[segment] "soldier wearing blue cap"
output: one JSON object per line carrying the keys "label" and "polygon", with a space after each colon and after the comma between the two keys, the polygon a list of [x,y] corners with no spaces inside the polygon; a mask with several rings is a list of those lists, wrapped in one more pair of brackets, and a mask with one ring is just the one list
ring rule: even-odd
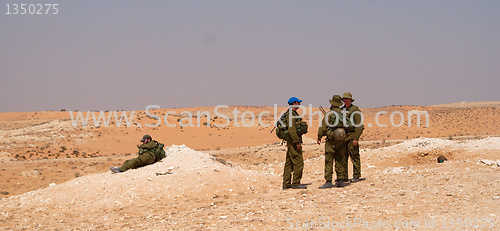
{"label": "soldier wearing blue cap", "polygon": [[[306,189],[307,187],[300,184],[301,179],[304,166],[303,154],[302,149],[302,131],[298,131],[297,127],[304,123],[300,117],[297,111],[298,107],[302,101],[296,97],[291,97],[288,101],[290,108],[285,114],[282,121],[286,126],[288,130],[289,135],[284,138],[286,142],[287,146],[286,158],[284,167],[283,182],[283,189],[287,189],[291,188],[296,189]],[[290,112],[295,118],[290,118]],[[293,182],[292,179],[292,173],[293,175]]]}

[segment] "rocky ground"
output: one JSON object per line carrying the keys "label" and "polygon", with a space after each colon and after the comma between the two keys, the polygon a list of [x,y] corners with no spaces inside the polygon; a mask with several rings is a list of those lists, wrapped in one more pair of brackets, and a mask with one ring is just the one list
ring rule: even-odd
{"label": "rocky ground", "polygon": [[[281,190],[282,157],[284,146],[273,144],[253,147],[212,150],[210,154],[193,150],[185,146],[170,146],[167,150],[168,157],[159,163],[120,174],[102,173],[83,175],[67,182],[0,200],[0,227],[4,229],[64,230],[69,229],[85,230],[138,229],[162,230],[166,229],[253,230],[277,230],[293,228],[369,229],[435,228],[497,230],[500,225],[499,219],[500,197],[500,160],[497,160],[500,150],[500,137],[487,137],[487,138],[456,141],[439,139],[419,138],[383,148],[362,150],[363,175],[367,179],[343,188],[317,189],[324,183],[322,146],[315,144],[312,139],[305,141],[305,171],[302,183],[309,187],[305,190]],[[437,163],[436,158],[443,153],[449,159],[441,164]],[[37,177],[36,174],[30,175],[26,173],[26,177]]]}

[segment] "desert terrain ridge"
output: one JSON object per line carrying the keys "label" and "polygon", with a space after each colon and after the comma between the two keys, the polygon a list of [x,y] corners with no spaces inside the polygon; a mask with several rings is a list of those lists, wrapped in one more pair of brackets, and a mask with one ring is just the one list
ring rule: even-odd
{"label": "desert terrain ridge", "polygon": [[464,108],[483,107],[499,107],[500,105],[500,101],[495,101],[475,102],[470,102],[462,101],[464,102],[452,103],[435,105],[431,105],[431,107],[439,107],[458,108]]}
{"label": "desert terrain ridge", "polygon": [[[377,108],[362,108],[365,127],[361,143],[362,173],[366,180],[341,188],[319,190],[318,186],[323,185],[324,146],[315,143],[319,115],[312,116],[309,132],[304,139],[305,168],[302,183],[309,185],[307,190],[281,190],[281,178],[285,148],[270,131],[272,127],[263,127],[257,124],[251,127],[238,127],[232,121],[228,127],[221,128],[213,125],[227,123],[226,119],[211,117],[210,126],[194,127],[180,127],[180,121],[189,122],[184,111],[214,111],[213,107],[161,109],[151,111],[161,117],[161,126],[153,128],[145,127],[144,123],[155,124],[157,120],[150,118],[142,111],[136,111],[133,127],[118,127],[112,122],[109,127],[73,126],[68,112],[34,112],[0,113],[0,142],[1,181],[0,222],[1,229],[75,229],[79,230],[140,229],[193,229],[268,230],[285,229],[314,222],[321,229],[320,219],[339,222],[349,219],[362,218],[369,221],[388,221],[394,229],[397,221],[420,221],[417,227],[422,228],[425,221],[435,221],[436,229],[452,224],[444,222],[443,218],[488,218],[481,229],[494,230],[500,227],[499,217],[500,199],[499,187],[500,121],[498,102],[471,103],[471,107],[442,105],[432,106],[392,106]],[[138,140],[145,133],[166,144],[169,156],[160,163],[115,175],[110,174],[108,167],[121,165],[123,161],[134,157]],[[409,128],[406,120],[403,127],[390,126],[389,116],[397,110],[404,115],[416,110],[429,112],[429,127],[417,127],[415,115]],[[218,111],[232,118],[232,110],[251,111],[256,115],[264,111],[271,111],[263,120],[263,124],[273,124],[274,111],[272,107],[254,107],[232,106]],[[378,120],[388,127],[367,127],[368,123],[375,124],[375,114],[381,111],[387,111]],[[166,127],[163,116],[169,111],[176,111],[168,116],[169,123],[178,126]],[[437,155],[445,155],[449,160],[443,164],[436,164]],[[156,175],[164,172],[170,167],[174,167],[172,174]],[[209,121],[202,117],[201,124]],[[280,107],[278,113],[287,108]],[[197,117],[191,121],[196,124]]]}

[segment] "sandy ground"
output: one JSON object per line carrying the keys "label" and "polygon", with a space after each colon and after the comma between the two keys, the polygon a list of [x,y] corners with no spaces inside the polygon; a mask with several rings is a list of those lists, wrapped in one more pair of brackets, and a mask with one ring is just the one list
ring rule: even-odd
{"label": "sandy ground", "polygon": [[[321,190],[317,187],[323,184],[324,146],[316,144],[314,139],[318,121],[313,117],[313,126],[305,138],[304,155],[306,165],[302,182],[308,186],[308,190],[280,190],[285,148],[268,128],[256,125],[248,128],[232,125],[226,128],[211,126],[201,128],[160,126],[155,128],[139,127],[73,127],[68,112],[38,112],[0,113],[1,169],[0,228],[11,230],[67,230],[151,229],[155,230],[180,229],[278,230],[301,227],[305,228],[354,229],[378,228],[401,229],[407,227],[425,229],[469,229],[496,230],[500,227],[499,161],[500,143],[499,108],[489,104],[475,107],[445,107],[396,106],[363,109],[366,127],[361,145],[362,173],[366,180],[340,188]],[[138,140],[145,133],[151,134],[154,138],[167,144],[168,157],[161,162],[121,174],[112,174],[107,170],[111,166],[118,166],[125,160],[133,157]],[[388,115],[380,116],[379,122],[389,124],[389,115],[396,110],[405,114],[413,110],[429,111],[430,127],[409,126],[367,127],[368,123],[375,124],[375,113],[386,110]],[[163,115],[168,111],[176,111],[168,118],[171,125],[185,118],[181,111],[214,110],[212,108],[155,109],[154,114]],[[251,111],[257,114],[266,110],[272,112],[264,123],[272,124],[273,108],[257,107],[237,107],[241,111]],[[156,120],[149,118],[142,112],[136,112],[138,123],[154,124]],[[449,160],[442,164],[436,162],[437,155],[445,155]],[[211,118],[212,123],[227,122],[220,118]],[[173,169],[171,174],[156,175],[168,171],[169,167]],[[233,107],[223,112],[229,115]]]}

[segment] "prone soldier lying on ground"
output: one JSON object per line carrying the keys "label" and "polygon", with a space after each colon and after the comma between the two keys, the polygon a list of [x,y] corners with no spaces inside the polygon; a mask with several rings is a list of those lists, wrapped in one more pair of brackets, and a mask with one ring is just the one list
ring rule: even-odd
{"label": "prone soldier lying on ground", "polygon": [[152,140],[152,137],[149,135],[144,135],[141,141],[143,144],[136,146],[139,148],[138,157],[134,158],[135,159],[126,160],[121,167],[110,167],[111,173],[119,173],[124,172],[130,169],[134,169],[140,167],[152,164],[159,161],[165,157],[165,151],[163,150],[164,144],[160,143],[155,140]]}

